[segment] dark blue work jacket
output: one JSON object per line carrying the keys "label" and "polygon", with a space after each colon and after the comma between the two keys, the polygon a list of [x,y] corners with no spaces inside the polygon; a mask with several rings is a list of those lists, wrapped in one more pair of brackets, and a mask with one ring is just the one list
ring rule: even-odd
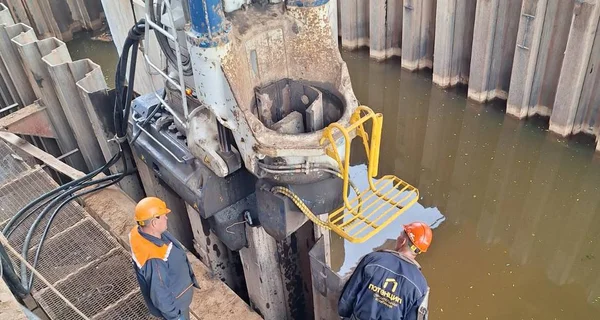
{"label": "dark blue work jacket", "polygon": [[417,262],[404,257],[394,251],[377,251],[366,255],[360,262],[344,287],[343,291],[338,304],[338,310],[340,317],[362,320],[407,320],[426,319],[429,288]]}
{"label": "dark blue work jacket", "polygon": [[189,308],[193,295],[193,287],[199,287],[187,258],[185,250],[177,240],[167,232],[163,233],[160,239],[141,231],[138,227],[134,227],[130,233],[129,238],[132,252],[133,264],[142,293],[149,310],[154,316],[162,317],[167,320],[188,319]]}

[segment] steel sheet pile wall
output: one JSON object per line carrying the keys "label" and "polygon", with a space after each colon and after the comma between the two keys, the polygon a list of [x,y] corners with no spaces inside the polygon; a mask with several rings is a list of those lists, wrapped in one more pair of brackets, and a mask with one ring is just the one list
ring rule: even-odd
{"label": "steel sheet pile wall", "polygon": [[100,1],[88,0],[37,0],[33,1],[13,0],[0,0],[9,10],[17,23],[23,23],[32,27],[39,38],[54,37],[64,41],[68,41],[72,39],[73,33],[83,29],[92,30],[96,30],[102,27],[104,15]]}
{"label": "steel sheet pile wall", "polygon": [[563,136],[584,133],[600,137],[600,77],[597,66],[600,61],[600,38],[598,31],[600,12],[600,0],[353,0],[338,0],[341,27],[341,43],[344,48],[353,49],[369,45],[371,56],[376,59],[384,59],[402,53],[402,67],[411,70],[433,68],[433,81],[444,88],[462,83],[468,86],[468,97],[481,103],[496,98],[507,100],[507,113],[519,118],[524,118],[536,115],[550,117],[550,130]]}
{"label": "steel sheet pile wall", "polygon": [[[56,38],[38,39],[30,26],[22,23],[15,24],[7,7],[0,3],[0,97],[0,110],[14,104],[18,105],[9,111],[31,110],[44,113],[48,120],[36,125],[44,125],[56,140],[59,150],[46,150],[60,155],[79,150],[65,159],[68,164],[82,171],[88,171],[101,166],[118,151],[118,146],[106,142],[111,136],[110,122],[99,119],[97,111],[105,108],[107,114],[111,113],[114,100],[110,94],[100,67],[88,59],[73,62],[64,42]],[[137,199],[143,195],[137,176],[129,176],[123,179],[121,186],[132,198]],[[120,163],[112,167],[115,172],[121,170]]]}

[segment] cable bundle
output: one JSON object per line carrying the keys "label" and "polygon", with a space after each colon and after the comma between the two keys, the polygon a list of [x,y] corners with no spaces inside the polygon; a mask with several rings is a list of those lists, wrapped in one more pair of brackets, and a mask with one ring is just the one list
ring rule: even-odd
{"label": "cable bundle", "polygon": [[[115,85],[116,94],[114,108],[114,119],[115,137],[111,140],[119,144],[119,152],[112,157],[107,163],[82,177],[63,185],[40,196],[31,202],[16,213],[2,230],[3,235],[8,238],[23,222],[41,209],[38,215],[29,229],[23,244],[21,254],[26,261],[32,238],[42,220],[51,212],[39,242],[32,266],[36,268],[42,247],[54,219],[63,208],[72,201],[82,196],[92,193],[120,182],[124,177],[133,172],[128,169],[126,158],[123,153],[123,145],[127,143],[126,136],[133,92],[134,77],[139,44],[144,35],[145,21],[142,19],[130,30],[116,68]],[[5,281],[16,294],[23,296],[29,294],[33,286],[34,276],[27,273],[27,267],[25,263],[21,262],[20,277],[18,277],[4,247],[0,245],[0,255],[2,275]],[[123,168],[122,172],[99,178],[98,176],[120,160],[122,161]],[[128,80],[125,86],[126,75]]]}

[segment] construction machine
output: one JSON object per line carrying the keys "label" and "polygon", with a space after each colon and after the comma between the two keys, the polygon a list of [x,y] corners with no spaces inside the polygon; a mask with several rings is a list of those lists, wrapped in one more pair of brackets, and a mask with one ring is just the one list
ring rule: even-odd
{"label": "construction machine", "polygon": [[[418,189],[390,174],[377,179],[379,154],[383,116],[359,104],[354,94],[346,65],[342,59],[330,25],[328,0],[259,1],[249,5],[247,1],[197,0],[147,0],[144,26],[146,35],[143,48],[145,67],[150,74],[159,75],[164,79],[164,87],[133,100],[129,137],[137,154],[168,185],[210,223],[211,228],[231,250],[238,250],[247,244],[242,225],[234,233],[227,227],[244,220],[251,226],[260,226],[275,239],[284,239],[310,219],[315,224],[333,231],[351,242],[362,242],[377,233],[418,200]],[[366,188],[359,190],[350,178],[350,155],[363,151],[367,162]],[[166,64],[153,58],[150,32],[155,35]],[[354,138],[360,141],[351,153]]]}
{"label": "construction machine", "polygon": [[[353,91],[347,67],[341,56],[331,25],[329,0],[282,0],[259,1],[231,0],[146,0],[144,16],[129,34],[117,71],[117,102],[125,101],[124,110],[116,110],[121,121],[128,121],[127,138],[136,156],[195,211],[205,225],[232,253],[249,247],[253,251],[242,257],[245,278],[249,289],[253,264],[259,265],[256,277],[262,286],[268,264],[262,260],[278,257],[271,263],[281,265],[272,269],[284,273],[286,284],[279,289],[260,289],[260,294],[249,292],[251,303],[258,304],[253,297],[269,301],[256,308],[267,318],[283,318],[274,309],[274,302],[264,296],[281,296],[281,288],[286,292],[289,318],[306,318],[303,314],[289,309],[307,309],[299,292],[308,286],[295,275],[311,271],[309,266],[298,266],[304,258],[289,258],[298,252],[293,243],[300,242],[295,233],[310,220],[318,230],[328,230],[353,243],[364,242],[391,223],[418,200],[418,189],[394,175],[379,176],[378,167],[383,115],[359,104]],[[164,85],[130,101],[137,49],[134,41],[142,42],[143,66],[149,75],[160,78]],[[362,162],[360,175],[351,174],[351,167]],[[129,86],[122,88],[128,70]],[[207,234],[206,230],[192,230],[194,234]]]}
{"label": "construction machine", "polygon": [[[311,276],[319,273],[313,270],[308,253],[317,241],[334,234],[352,243],[364,242],[385,228],[419,199],[418,190],[398,177],[378,174],[383,115],[359,104],[354,94],[348,70],[340,54],[331,26],[329,0],[131,0],[132,6],[144,9],[144,16],[135,21],[124,43],[117,66],[112,114],[107,105],[114,92],[96,91],[85,96],[102,106],[86,112],[95,114],[93,124],[102,128],[101,138],[114,133],[113,144],[102,141],[107,162],[71,181],[38,196],[18,211],[3,226],[2,232],[7,238],[37,210],[41,210],[29,227],[22,249],[23,262],[18,275],[6,251],[0,246],[1,272],[15,293],[23,297],[34,291],[34,276],[28,276],[26,261],[31,258],[35,269],[53,220],[62,209],[78,198],[115,184],[127,185],[125,178],[136,173],[129,155],[136,156],[137,171],[148,173],[140,180],[153,183],[157,180],[170,188],[155,187],[153,191],[173,191],[172,204],[179,203],[175,217],[188,219],[192,228],[181,228],[172,233],[177,237],[202,241],[214,251],[214,255],[206,254],[203,260],[215,274],[233,288],[247,288],[250,304],[267,319],[311,319]],[[137,74],[156,87],[139,96],[134,92]],[[29,256],[36,229],[48,218],[34,257]],[[210,265],[211,258],[224,262]]]}

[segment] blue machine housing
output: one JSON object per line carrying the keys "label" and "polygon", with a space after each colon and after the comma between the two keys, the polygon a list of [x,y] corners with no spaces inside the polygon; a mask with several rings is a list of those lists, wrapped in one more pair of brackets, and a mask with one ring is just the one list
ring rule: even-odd
{"label": "blue machine housing", "polygon": [[217,46],[222,43],[227,42],[227,32],[229,32],[230,25],[228,24],[224,14],[222,0],[188,0],[189,5],[191,28],[196,37],[194,40],[198,46],[206,48]]}

